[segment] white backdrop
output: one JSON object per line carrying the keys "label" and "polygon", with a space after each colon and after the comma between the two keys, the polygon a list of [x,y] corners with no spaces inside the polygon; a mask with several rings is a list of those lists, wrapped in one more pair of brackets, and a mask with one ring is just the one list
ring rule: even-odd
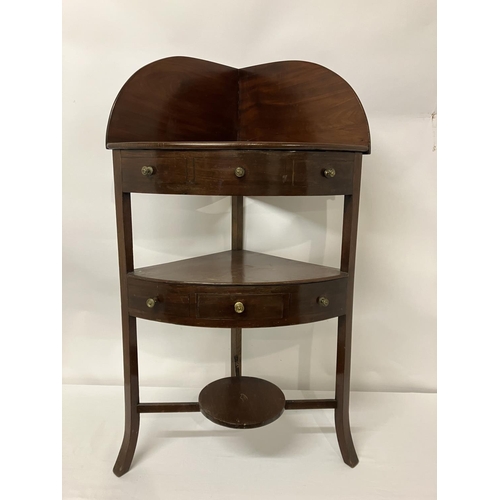
{"label": "white backdrop", "polygon": [[[122,384],[122,362],[118,270],[111,155],[103,146],[107,119],[114,98],[126,80],[141,66],[167,56],[186,55],[238,67],[283,60],[303,60],[319,63],[343,76],[352,86],[363,103],[371,127],[372,155],[364,157],[355,284],[352,390],[434,392],[436,388],[436,292],[435,35],[435,0],[357,0],[263,1],[109,0],[72,0],[63,3],[63,380],[65,384]],[[230,203],[228,197],[196,197],[133,195],[135,266],[143,266],[225,250],[230,246]],[[340,197],[253,197],[245,199],[245,248],[325,265],[338,266],[342,201]],[[286,389],[333,390],[335,371],[336,319],[314,324],[283,328],[243,330],[243,373],[267,378]],[[229,373],[230,330],[192,328],[138,320],[140,384],[144,386],[169,386],[200,387]]]}

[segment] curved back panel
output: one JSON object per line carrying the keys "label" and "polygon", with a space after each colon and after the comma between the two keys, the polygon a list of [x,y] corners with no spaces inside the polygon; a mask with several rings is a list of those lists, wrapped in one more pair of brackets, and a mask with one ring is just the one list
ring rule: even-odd
{"label": "curved back panel", "polygon": [[171,57],[154,62],[137,71],[125,84],[116,98],[108,123],[106,143],[141,142],[211,142],[244,141],[293,143],[317,143],[359,146],[367,153],[370,149],[370,137],[368,123],[362,106],[353,89],[339,75],[317,64],[299,61],[277,62],[239,69],[188,57]]}
{"label": "curved back panel", "polygon": [[365,146],[370,150],[370,137],[367,119],[361,103],[353,89],[337,74],[317,64],[300,61],[283,61],[240,69],[239,140],[330,143]]}
{"label": "curved back panel", "polygon": [[157,61],[145,66],[135,73],[123,86],[116,99],[109,118],[105,144],[116,142],[158,141],[224,141],[235,137],[238,102],[238,70],[233,68],[202,60],[186,57],[171,57]]}

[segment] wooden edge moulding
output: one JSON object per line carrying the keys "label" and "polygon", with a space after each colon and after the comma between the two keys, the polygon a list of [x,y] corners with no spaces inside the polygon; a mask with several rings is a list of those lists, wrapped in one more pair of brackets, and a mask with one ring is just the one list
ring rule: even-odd
{"label": "wooden edge moulding", "polygon": [[[113,105],[107,127],[106,146],[113,154],[121,304],[125,402],[125,427],[123,441],[113,471],[119,477],[130,469],[139,433],[140,413],[200,412],[212,422],[231,428],[245,429],[263,426],[277,420],[285,410],[333,409],[336,434],[344,462],[353,468],[358,462],[349,424],[349,402],[354,275],[362,156],[370,153],[370,134],[365,112],[353,89],[339,75],[319,65],[301,61],[283,61],[239,69],[188,57],[169,57],[144,66],[125,83]],[[139,397],[136,318],[182,325],[230,329],[231,375],[212,382],[202,389],[196,402],[142,402]],[[131,207],[131,193],[140,193],[231,196],[231,250],[143,268],[134,267]],[[333,268],[248,251],[243,248],[243,196],[344,196],[340,268]],[[267,380],[243,375],[242,348],[242,329],[302,324],[331,319],[338,318],[335,399],[287,400],[280,388]]]}

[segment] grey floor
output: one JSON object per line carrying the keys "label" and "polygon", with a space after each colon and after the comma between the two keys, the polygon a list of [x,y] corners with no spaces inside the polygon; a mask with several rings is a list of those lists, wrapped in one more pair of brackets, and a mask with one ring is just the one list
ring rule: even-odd
{"label": "grey floor", "polygon": [[[350,499],[406,499],[423,500],[436,498],[436,394],[374,393],[353,392],[351,396],[351,425],[360,463],[354,470],[343,464],[338,447],[333,422],[333,410],[315,410],[287,411],[275,422],[259,429],[233,430],[217,426],[198,413],[142,415],[138,445],[131,470],[121,478],[113,476],[112,469],[121,441],[123,426],[123,391],[122,387],[64,385],[63,390],[63,499],[137,500],[176,499]],[[195,401],[199,391],[185,389],[141,388],[141,401]],[[332,392],[284,391],[287,397],[334,397]]]}

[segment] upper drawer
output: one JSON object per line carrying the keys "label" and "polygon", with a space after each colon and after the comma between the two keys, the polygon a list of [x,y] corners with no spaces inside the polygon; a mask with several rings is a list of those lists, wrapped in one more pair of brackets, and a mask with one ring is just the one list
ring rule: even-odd
{"label": "upper drawer", "polygon": [[356,153],[333,152],[243,151],[203,151],[121,150],[122,187],[124,192],[211,195],[245,195],[249,196],[282,195],[336,195],[352,193],[353,166]]}

